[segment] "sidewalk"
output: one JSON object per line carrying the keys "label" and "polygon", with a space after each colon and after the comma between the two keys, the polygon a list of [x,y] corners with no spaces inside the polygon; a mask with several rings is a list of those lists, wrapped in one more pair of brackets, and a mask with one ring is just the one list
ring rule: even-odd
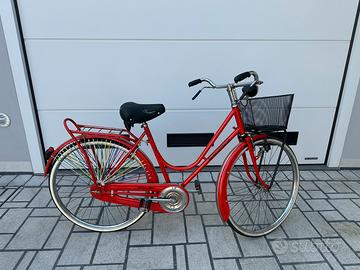
{"label": "sidewalk", "polygon": [[[203,195],[191,194],[191,202],[185,212],[173,215],[155,214],[148,214],[139,222],[125,231],[101,234],[82,230],[62,217],[51,201],[46,179],[40,176],[22,175],[0,175],[0,269],[72,269],[212,269],[236,269],[251,270],[282,269],[286,270],[325,269],[342,269],[351,270],[360,269],[360,170],[322,171],[301,171],[301,188],[297,204],[288,218],[281,227],[266,237],[251,239],[236,234],[218,218],[215,197],[215,183],[218,172],[204,172],[199,174]],[[171,177],[180,179],[181,175],[173,173]]]}

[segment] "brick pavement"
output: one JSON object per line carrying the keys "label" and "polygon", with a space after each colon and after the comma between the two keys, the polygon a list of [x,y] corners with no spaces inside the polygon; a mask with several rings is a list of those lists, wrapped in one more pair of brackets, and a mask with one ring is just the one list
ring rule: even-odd
{"label": "brick pavement", "polygon": [[[47,185],[47,179],[41,176],[23,175],[0,175],[0,269],[85,269],[245,269],[278,269],[291,270],[316,269],[342,269],[351,270],[360,269],[360,170],[303,170],[301,174],[300,194],[295,208],[281,227],[266,237],[251,239],[236,234],[218,217],[215,199],[215,183],[218,172],[204,172],[199,174],[199,179],[202,184],[203,195],[191,194],[191,202],[188,208],[182,213],[171,215],[149,213],[141,221],[124,231],[103,234],[86,231],[72,224],[60,215],[51,200]],[[173,179],[182,179],[182,174],[171,173]]]}

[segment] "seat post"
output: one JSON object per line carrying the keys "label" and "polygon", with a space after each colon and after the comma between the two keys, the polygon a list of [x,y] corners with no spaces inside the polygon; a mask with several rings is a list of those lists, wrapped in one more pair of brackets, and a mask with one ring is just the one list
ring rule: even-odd
{"label": "seat post", "polygon": [[167,173],[164,160],[161,154],[158,149],[156,144],[154,140],[151,132],[146,122],[143,122],[141,126],[144,130],[145,134],[147,137],[148,142],[150,145],[152,149],[159,166],[162,173],[166,182],[169,183],[170,183],[170,179],[168,173]]}

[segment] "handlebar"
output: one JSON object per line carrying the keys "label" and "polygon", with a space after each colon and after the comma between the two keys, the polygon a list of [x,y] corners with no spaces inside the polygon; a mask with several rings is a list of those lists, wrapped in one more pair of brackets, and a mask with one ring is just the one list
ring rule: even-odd
{"label": "handlebar", "polygon": [[[257,94],[258,86],[262,84],[263,82],[259,80],[259,78],[258,74],[254,71],[247,71],[249,72],[245,72],[238,75],[234,78],[235,83],[224,84],[222,85],[217,85],[210,80],[211,79],[203,78],[194,80],[188,83],[188,87],[192,87],[201,83],[205,82],[210,86],[205,86],[198,91],[193,97],[192,100],[196,99],[202,91],[204,89],[228,89],[235,90],[236,88],[243,87],[243,93],[240,99],[242,99],[246,96],[252,97],[256,95]],[[252,82],[242,83],[241,82],[247,78],[251,77],[252,75],[254,79]]]}

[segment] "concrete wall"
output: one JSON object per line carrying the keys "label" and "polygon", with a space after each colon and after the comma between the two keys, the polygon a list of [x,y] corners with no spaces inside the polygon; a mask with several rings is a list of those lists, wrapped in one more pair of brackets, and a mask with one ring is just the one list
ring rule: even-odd
{"label": "concrete wall", "polygon": [[346,137],[344,148],[342,156],[341,165],[343,167],[360,167],[360,81],[359,83],[352,113],[348,131]]}
{"label": "concrete wall", "polygon": [[19,107],[12,74],[5,39],[1,20],[0,23],[0,112],[3,112],[9,115],[11,120],[11,125],[7,128],[0,128],[0,172],[9,171],[32,171],[29,153]]}

